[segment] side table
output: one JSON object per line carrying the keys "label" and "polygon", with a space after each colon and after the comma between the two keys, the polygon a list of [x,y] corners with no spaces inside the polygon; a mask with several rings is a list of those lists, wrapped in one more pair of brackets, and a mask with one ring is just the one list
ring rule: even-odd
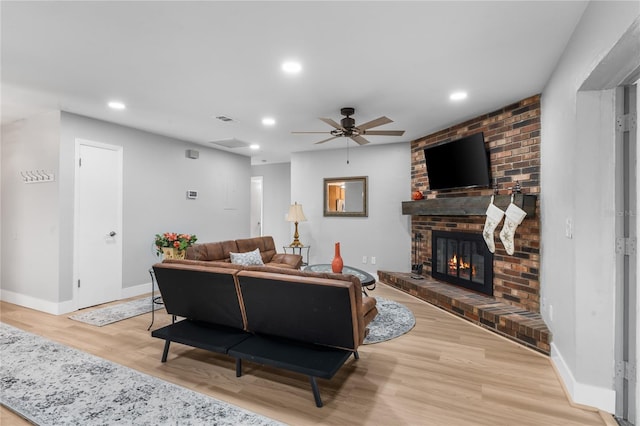
{"label": "side table", "polygon": [[[301,266],[303,267],[308,265],[309,263],[309,251],[311,246],[283,246],[284,251],[286,254],[288,249],[290,249],[293,254],[298,254],[302,256],[303,258],[303,262]],[[306,260],[305,262],[305,257],[302,252],[303,249],[307,250],[306,251]]]}
{"label": "side table", "polygon": [[151,278],[151,308],[152,318],[151,323],[148,328],[148,332],[153,325],[155,318],[155,304],[163,305],[162,297],[160,296],[154,297],[156,284],[155,274],[153,268],[150,268],[149,271]]}

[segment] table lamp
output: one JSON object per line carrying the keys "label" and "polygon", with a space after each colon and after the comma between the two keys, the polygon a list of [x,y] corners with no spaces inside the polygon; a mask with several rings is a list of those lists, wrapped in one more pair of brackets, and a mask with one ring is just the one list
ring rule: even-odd
{"label": "table lamp", "polygon": [[298,226],[298,222],[307,221],[302,209],[302,205],[295,203],[290,206],[288,214],[286,218],[287,222],[294,222],[295,226],[294,239],[290,246],[293,247],[302,247],[303,245],[299,240]]}

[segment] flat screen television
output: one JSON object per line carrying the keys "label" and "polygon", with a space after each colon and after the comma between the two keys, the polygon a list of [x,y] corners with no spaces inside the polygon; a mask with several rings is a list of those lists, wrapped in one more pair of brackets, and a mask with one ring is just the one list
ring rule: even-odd
{"label": "flat screen television", "polygon": [[430,190],[435,190],[476,187],[490,187],[490,177],[489,156],[485,146],[483,132],[456,140],[425,148],[424,153]]}

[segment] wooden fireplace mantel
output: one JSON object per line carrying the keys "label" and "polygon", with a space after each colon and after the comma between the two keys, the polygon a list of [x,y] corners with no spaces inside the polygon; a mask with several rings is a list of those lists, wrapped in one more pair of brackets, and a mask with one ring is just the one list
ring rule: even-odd
{"label": "wooden fireplace mantel", "polygon": [[[491,196],[486,194],[485,196],[468,196],[444,198],[425,199],[416,201],[408,201],[402,202],[402,215],[430,216],[481,216],[485,215]],[[514,194],[514,204],[523,209],[527,214],[527,218],[535,217],[537,195]],[[497,195],[494,199],[494,204],[501,209],[505,210],[510,203],[511,195]]]}

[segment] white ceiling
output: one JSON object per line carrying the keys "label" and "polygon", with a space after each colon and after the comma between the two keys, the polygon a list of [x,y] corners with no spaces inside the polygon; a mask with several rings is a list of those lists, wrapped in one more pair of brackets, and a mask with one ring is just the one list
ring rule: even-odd
{"label": "white ceiling", "polygon": [[[2,125],[46,110],[59,109],[214,147],[210,142],[231,139],[262,146],[258,152],[242,147],[227,150],[252,157],[253,164],[287,161],[291,152],[346,147],[347,137],[316,145],[325,135],[291,135],[291,131],[331,131],[318,117],[328,117],[340,122],[340,107],[354,106],[356,125],[384,115],[395,121],[375,130],[407,130],[403,137],[367,136],[373,145],[409,141],[541,92],[552,72],[587,4],[582,1],[536,1],[490,2],[420,1],[294,2],[246,1],[156,2],[19,2],[1,1]],[[284,74],[279,67],[288,58],[302,62],[303,72],[294,76]],[[110,110],[105,104],[115,98],[127,104],[125,111]],[[451,91],[468,91],[468,100],[457,102],[449,101]],[[260,123],[264,116],[273,116],[278,123],[269,129]],[[235,120],[227,123],[214,119],[221,114]]]}

